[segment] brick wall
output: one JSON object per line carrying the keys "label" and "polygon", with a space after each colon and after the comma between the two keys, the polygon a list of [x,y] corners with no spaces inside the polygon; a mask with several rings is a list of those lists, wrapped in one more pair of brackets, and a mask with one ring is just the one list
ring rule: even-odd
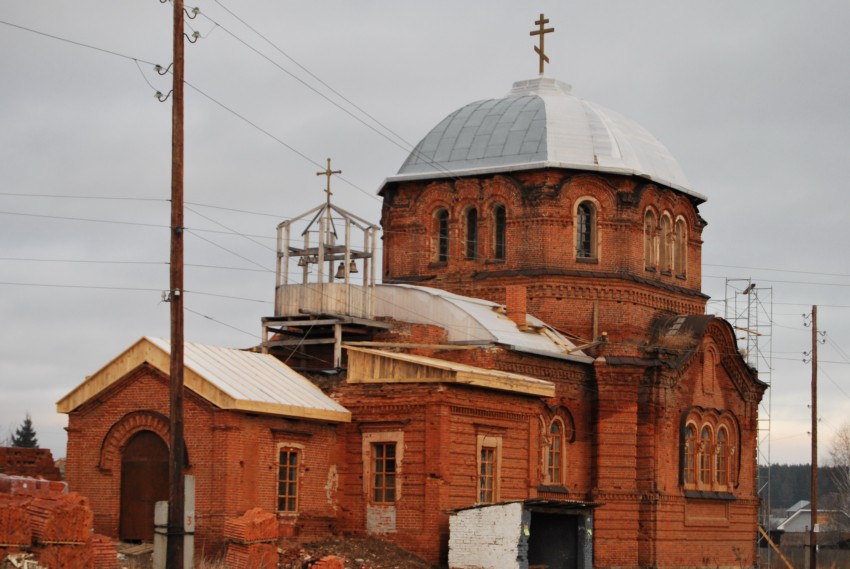
{"label": "brick wall", "polygon": [[[706,298],[701,295],[701,235],[704,224],[691,198],[667,188],[628,177],[549,169],[447,180],[407,182],[385,188],[382,224],[384,231],[384,282],[413,282],[504,303],[506,286],[516,284],[528,286],[528,311],[543,320],[585,338],[592,338],[594,303],[598,304],[598,332],[607,331],[616,342],[635,342],[658,312],[702,314]],[[682,276],[646,269],[644,261],[644,213],[648,208],[684,219],[687,225],[687,269]],[[574,209],[582,200],[592,200],[598,209],[596,259],[576,259]],[[437,240],[433,213],[440,207],[449,210],[449,261],[437,262],[431,253]],[[505,205],[507,213],[506,259],[495,259],[492,210],[498,204]],[[477,208],[479,255],[473,259],[467,258],[465,244],[465,213],[469,207]]]}
{"label": "brick wall", "polygon": [[[324,537],[330,534],[337,509],[336,463],[337,455],[336,431],[333,426],[314,422],[225,411],[216,408],[188,390],[184,405],[186,447],[189,465],[186,473],[196,476],[197,548],[209,554],[221,545],[225,518],[237,517],[255,506],[272,512],[277,510],[277,448],[282,442],[305,446],[300,469],[300,500],[298,514],[281,515],[282,525],[299,524],[305,534]],[[168,415],[168,379],[150,366],[141,366],[99,397],[69,414],[67,477],[71,489],[84,495],[91,501],[96,531],[114,537],[118,535],[120,509],[121,451],[133,434],[142,430],[154,431],[168,444],[167,429],[157,419]]]}

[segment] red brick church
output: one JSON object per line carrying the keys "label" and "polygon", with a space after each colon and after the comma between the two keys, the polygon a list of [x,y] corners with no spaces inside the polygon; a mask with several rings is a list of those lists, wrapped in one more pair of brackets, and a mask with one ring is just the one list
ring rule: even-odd
{"label": "red brick church", "polygon": [[[755,564],[758,500],[756,482],[757,408],[766,387],[739,354],[731,325],[704,312],[707,297],[701,292],[702,196],[691,188],[669,151],[642,127],[620,115],[577,97],[567,84],[542,76],[515,84],[506,97],[477,101],[454,111],[427,133],[399,170],[382,184],[383,259],[378,266],[376,226],[327,202],[299,218],[281,224],[275,315],[263,319],[264,341],[250,351],[187,345],[186,472],[196,479],[196,547],[210,551],[221,544],[223,521],[257,506],[278,513],[282,540],[304,540],[331,535],[377,535],[437,563],[470,568],[496,546],[469,514],[495,520],[510,557],[486,566],[570,568],[737,568]],[[60,400],[58,409],[69,415],[67,477],[71,488],[91,499],[97,531],[128,540],[149,539],[153,504],[167,493],[169,343],[145,337]]]}

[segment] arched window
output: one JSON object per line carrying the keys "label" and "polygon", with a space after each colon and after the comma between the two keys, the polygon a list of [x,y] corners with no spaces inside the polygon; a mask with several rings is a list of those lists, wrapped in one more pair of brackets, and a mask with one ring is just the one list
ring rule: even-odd
{"label": "arched window", "polygon": [[555,418],[550,425],[548,436],[548,441],[546,467],[546,472],[549,483],[559,485],[563,483],[562,476],[563,454],[564,430],[561,421]]}
{"label": "arched window", "polygon": [[665,214],[661,218],[659,230],[660,234],[659,270],[667,273],[671,272],[672,260],[672,223],[669,215]]}
{"label": "arched window", "polygon": [[465,255],[467,259],[473,259],[477,258],[478,242],[478,216],[476,208],[469,208],[466,212],[465,218],[466,226],[466,234],[465,247],[466,251]]}
{"label": "arched window", "polygon": [[506,257],[506,211],[505,206],[500,204],[493,209],[493,225],[494,247],[494,258],[498,260],[504,260]]}
{"label": "arched window", "polygon": [[696,438],[696,430],[694,425],[688,425],[685,430],[684,443],[684,456],[683,481],[686,486],[693,486],[695,482]]}
{"label": "arched window", "polygon": [[578,206],[576,212],[576,219],[575,223],[576,227],[576,258],[592,259],[597,257],[596,248],[596,209],[594,205],[591,201],[583,201]]}
{"label": "arched window", "polygon": [[712,448],[711,439],[711,431],[708,426],[704,426],[701,431],[698,453],[699,481],[700,485],[710,485],[712,481],[711,476],[711,452]]}
{"label": "arched window", "polygon": [[656,216],[652,210],[647,210],[644,219],[644,250],[645,268],[654,270],[657,264],[656,228]]}
{"label": "arched window", "polygon": [[715,482],[720,486],[726,486],[728,483],[728,435],[725,427],[721,427],[718,431],[715,447]]}
{"label": "arched window", "polygon": [[687,228],[684,219],[680,218],[676,220],[673,250],[673,270],[676,275],[684,276],[686,274],[687,258]]}
{"label": "arched window", "polygon": [[434,241],[433,260],[437,262],[447,262],[449,254],[449,217],[448,210],[444,208],[439,208],[434,215]]}
{"label": "arched window", "polygon": [[737,449],[740,437],[738,423],[734,415],[727,411],[694,407],[686,412],[682,419],[682,429],[680,433],[682,448],[680,457],[681,463],[680,482],[685,492],[692,491],[734,492],[740,471],[741,463]]}

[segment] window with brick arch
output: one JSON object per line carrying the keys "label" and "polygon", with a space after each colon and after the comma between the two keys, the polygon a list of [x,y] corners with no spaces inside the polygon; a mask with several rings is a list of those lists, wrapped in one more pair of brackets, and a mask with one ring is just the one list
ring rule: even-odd
{"label": "window with brick arch", "polygon": [[655,213],[651,210],[646,210],[644,217],[644,262],[646,270],[655,270],[658,263],[657,256],[657,251],[656,228],[657,223]]}
{"label": "window with brick arch", "polygon": [[377,442],[372,445],[373,468],[372,469],[372,498],[375,503],[394,503],[396,498],[396,442]]}
{"label": "window with brick arch", "polygon": [[673,271],[678,276],[685,276],[687,269],[687,227],[684,219],[680,218],[675,221],[673,252]]}
{"label": "window with brick arch", "polygon": [[278,468],[277,509],[282,512],[298,512],[299,467],[300,465],[300,450],[295,448],[282,447],[279,449]]}
{"label": "window with brick arch", "polygon": [[576,257],[580,259],[594,259],[597,257],[596,244],[596,230],[597,214],[595,205],[591,201],[587,200],[581,202],[576,209]]}
{"label": "window with brick arch", "polygon": [[686,486],[691,486],[695,485],[696,479],[696,430],[695,426],[691,424],[686,427],[684,438],[684,461],[683,481]]}
{"label": "window with brick arch", "polygon": [[715,482],[718,486],[723,487],[727,486],[728,482],[728,457],[728,438],[727,431],[725,427],[718,428],[714,452],[715,458],[715,463],[714,474]]}
{"label": "window with brick arch", "polygon": [[493,227],[494,249],[494,259],[499,260],[506,260],[506,209],[504,205],[499,204],[494,207],[492,215]]}
{"label": "window with brick arch", "polygon": [[444,263],[448,261],[449,253],[449,214],[447,209],[443,208],[439,208],[434,212],[433,250],[432,259],[436,262]]}
{"label": "window with brick arch", "polygon": [[665,214],[661,218],[659,229],[660,234],[659,253],[659,269],[665,273],[670,273],[672,269],[673,246],[672,223],[669,215]]}
{"label": "window with brick arch", "polygon": [[470,208],[466,211],[465,218],[466,233],[465,240],[465,257],[468,259],[476,259],[478,255],[478,213],[476,208]]}
{"label": "window with brick arch", "polygon": [[559,419],[554,419],[550,425],[548,435],[548,442],[546,452],[546,474],[548,482],[551,484],[561,485],[563,482],[562,474],[563,470],[564,438],[564,430],[563,425]]}

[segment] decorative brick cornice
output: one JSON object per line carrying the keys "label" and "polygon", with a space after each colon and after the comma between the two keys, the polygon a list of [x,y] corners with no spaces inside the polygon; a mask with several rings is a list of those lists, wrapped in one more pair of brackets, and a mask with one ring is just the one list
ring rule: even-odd
{"label": "decorative brick cornice", "polygon": [[456,406],[450,406],[450,412],[454,415],[482,418],[506,420],[517,422],[525,422],[533,415],[529,414],[514,413],[503,411],[496,411],[485,409]]}

